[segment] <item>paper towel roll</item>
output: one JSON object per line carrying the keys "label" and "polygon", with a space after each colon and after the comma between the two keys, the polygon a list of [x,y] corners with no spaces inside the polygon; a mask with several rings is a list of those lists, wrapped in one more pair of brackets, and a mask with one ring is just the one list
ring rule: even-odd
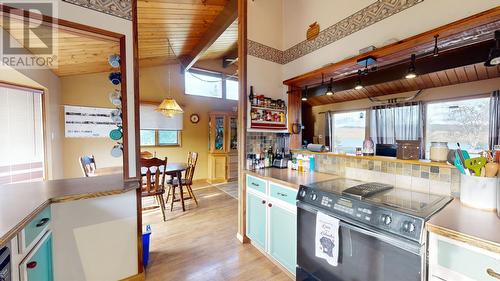
{"label": "paper towel roll", "polygon": [[314,152],[324,152],[326,149],[324,145],[318,144],[308,144],[307,146],[307,150]]}

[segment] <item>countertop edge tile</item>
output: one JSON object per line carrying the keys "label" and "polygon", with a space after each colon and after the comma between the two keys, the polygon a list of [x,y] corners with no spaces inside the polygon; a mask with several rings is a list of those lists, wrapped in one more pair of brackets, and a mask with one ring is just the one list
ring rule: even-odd
{"label": "countertop edge tile", "polygon": [[272,181],[275,183],[283,185],[292,188],[298,189],[300,185],[304,185],[312,183],[317,182],[339,178],[339,176],[335,175],[317,172],[299,172],[295,170],[284,169],[276,168],[267,168],[254,171],[249,170],[245,170],[245,174],[258,177]]}
{"label": "countertop edge tile", "polygon": [[[17,199],[16,202],[25,202],[21,212],[16,212],[16,206],[6,206],[10,204],[1,202],[0,207],[0,246],[6,244],[18,233],[37,215],[47,207],[55,203],[60,203],[78,200],[97,198],[107,196],[122,194],[139,188],[138,180],[132,179],[124,181],[122,173],[113,175],[89,178],[80,178],[38,182],[13,184],[0,186],[0,200],[10,200]],[[14,217],[10,222],[4,223],[10,215]],[[89,192],[82,192],[82,188],[85,190],[89,189]],[[33,194],[33,198],[28,197]],[[14,212],[17,216],[12,215]]]}
{"label": "countertop edge tile", "polygon": [[455,198],[452,202],[434,216],[427,222],[426,227],[428,231],[455,240],[496,253],[500,253],[500,218],[497,217],[496,212],[485,211],[468,207],[462,204],[459,199]]}

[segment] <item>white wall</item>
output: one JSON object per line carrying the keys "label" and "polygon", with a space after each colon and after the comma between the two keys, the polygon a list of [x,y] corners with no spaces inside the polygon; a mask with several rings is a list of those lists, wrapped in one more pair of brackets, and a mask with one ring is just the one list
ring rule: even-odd
{"label": "white wall", "polygon": [[[461,0],[425,0],[412,7],[389,17],[366,28],[341,39],[287,64],[283,68],[283,74],[284,80],[321,67],[327,64],[337,62],[349,57],[357,55],[359,49],[372,45],[376,47],[380,47],[404,39],[495,7],[500,6],[500,0],[479,1]],[[355,1],[329,0],[286,0],[284,7],[283,27],[284,29],[283,50],[289,48],[305,39],[307,29],[310,24],[316,21],[320,24],[321,31],[333,24],[376,1],[361,0]]]}
{"label": "white wall", "polygon": [[88,280],[120,280],[137,274],[137,225],[136,194],[134,190],[123,194],[83,200],[72,201],[64,203],[51,204],[52,218],[54,274],[54,280],[69,280],[73,281]]}

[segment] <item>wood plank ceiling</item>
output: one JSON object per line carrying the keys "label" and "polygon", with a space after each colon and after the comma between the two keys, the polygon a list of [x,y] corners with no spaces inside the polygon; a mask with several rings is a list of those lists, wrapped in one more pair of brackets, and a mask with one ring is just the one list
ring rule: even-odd
{"label": "wood plank ceiling", "polygon": [[308,99],[307,102],[313,106],[348,101],[368,98],[369,97],[378,97],[386,95],[401,93],[451,85],[495,78],[500,77],[500,66],[494,67],[486,67],[481,63],[439,71],[420,75],[413,79],[407,79],[403,78],[398,80],[367,86],[360,90],[351,89],[337,92],[331,96],[316,96]]}
{"label": "wood plank ceiling", "polygon": [[[173,63],[177,62],[177,58],[182,56],[189,55],[193,49],[200,41],[203,35],[226,5],[229,0],[138,0],[138,35],[139,59],[141,67]],[[237,25],[231,26],[227,32],[220,36],[218,40],[202,59],[215,58],[220,58],[229,49],[234,46],[237,39]]]}
{"label": "wood plank ceiling", "polygon": [[[16,41],[21,43],[25,48],[32,53],[36,54],[36,49],[47,46],[39,38],[48,37],[54,39],[48,41],[55,48],[55,52],[57,56],[57,64],[50,68],[57,76],[65,76],[103,72],[109,71],[112,69],[107,60],[110,54],[120,54],[119,42],[115,39],[107,39],[86,33],[77,33],[72,31],[57,29],[44,25],[37,35],[30,38],[28,47],[22,44],[23,32],[21,20],[11,19],[8,32]],[[3,20],[1,20],[0,26],[3,28]]]}
{"label": "wood plank ceiling", "polygon": [[220,35],[218,39],[210,46],[204,54],[201,59],[215,59],[222,58],[225,54],[229,53],[233,50],[237,49],[238,28],[238,24],[237,20],[232,23],[224,33]]}

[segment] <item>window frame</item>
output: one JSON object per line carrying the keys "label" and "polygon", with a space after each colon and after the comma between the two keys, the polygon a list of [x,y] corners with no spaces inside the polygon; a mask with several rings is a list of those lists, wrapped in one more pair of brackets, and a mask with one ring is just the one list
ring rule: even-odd
{"label": "window frame", "polygon": [[[182,131],[180,130],[173,130],[155,129],[142,129],[139,131],[154,131],[155,136],[154,139],[155,139],[155,143],[151,145],[144,145],[140,143],[140,147],[181,147],[182,145]],[[159,138],[159,131],[173,131],[177,132],[177,143],[175,144],[164,144],[160,143]]]}
{"label": "window frame", "polygon": [[185,72],[192,72],[194,74],[210,76],[216,78],[220,78],[222,87],[221,88],[221,97],[206,96],[202,95],[192,94],[188,94],[186,90],[186,73],[184,75],[184,94],[189,96],[206,98],[222,100],[234,101],[238,101],[240,97],[238,93],[238,99],[227,99],[227,80],[237,81],[239,85],[239,79],[231,75],[228,75],[222,72],[213,71],[200,68],[195,68],[193,67]]}

